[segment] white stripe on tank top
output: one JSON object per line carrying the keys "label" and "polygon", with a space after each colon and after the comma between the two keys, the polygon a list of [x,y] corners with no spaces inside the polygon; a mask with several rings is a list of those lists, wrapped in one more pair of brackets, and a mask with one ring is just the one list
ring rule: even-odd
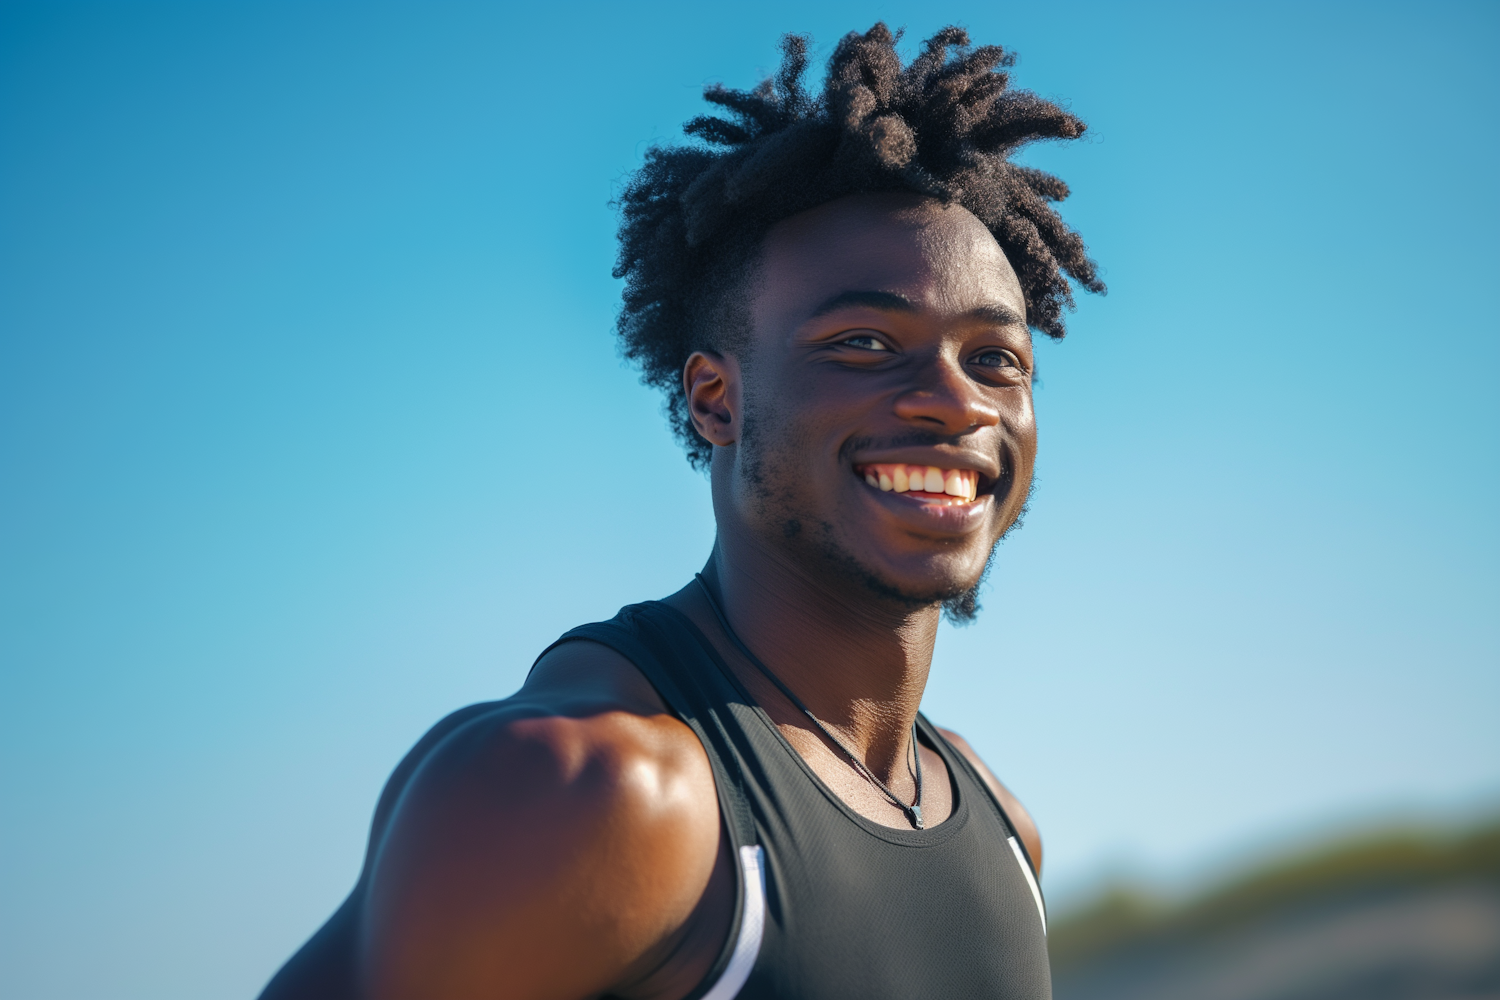
{"label": "white stripe on tank top", "polygon": [[744,903],[739,932],[729,961],[719,979],[711,989],[703,995],[702,1000],[733,1000],[748,979],[759,953],[764,932],[766,912],[764,854],[762,847],[755,845],[740,847],[739,852],[744,891]]}

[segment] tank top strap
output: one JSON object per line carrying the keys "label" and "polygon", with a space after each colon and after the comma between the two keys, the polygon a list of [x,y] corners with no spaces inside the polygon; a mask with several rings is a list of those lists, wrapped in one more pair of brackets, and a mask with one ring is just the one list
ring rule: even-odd
{"label": "tank top strap", "polygon": [[613,620],[582,625],[565,633],[541,655],[566,642],[582,640],[595,642],[617,651],[637,667],[678,718],[690,727],[703,745],[713,770],[722,812],[736,851],[759,842],[745,787],[745,777],[722,715],[722,706],[742,698],[720,668],[714,669],[719,655],[701,639],[701,634],[680,614],[665,604],[653,601],[624,607]]}
{"label": "tank top strap", "polygon": [[721,816],[736,859],[737,900],[729,934],[707,974],[685,1000],[733,1000],[740,992],[758,958],[766,927],[766,861],[746,794],[744,773],[719,709],[735,694],[714,653],[685,618],[660,601],[626,606],[611,621],[586,624],[568,631],[540,655],[568,641],[592,641],[618,652],[639,669],[677,718],[689,726],[703,747],[713,772]]}
{"label": "tank top strap", "polygon": [[966,784],[977,791],[993,808],[1011,841],[1016,845],[1035,878],[1036,865],[1002,803],[965,754],[952,744],[920,711],[917,716],[919,729],[923,736],[941,750],[950,767],[957,769],[967,780]]}

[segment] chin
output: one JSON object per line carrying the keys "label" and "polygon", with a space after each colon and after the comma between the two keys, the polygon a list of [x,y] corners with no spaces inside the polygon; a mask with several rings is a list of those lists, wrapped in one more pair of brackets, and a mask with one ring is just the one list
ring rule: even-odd
{"label": "chin", "polygon": [[927,560],[919,560],[917,565],[893,566],[887,561],[871,554],[859,553],[841,545],[830,544],[823,547],[840,578],[857,580],[867,590],[880,597],[916,608],[943,604],[953,618],[959,607],[977,609],[976,592],[988,573],[996,546],[977,552],[935,554]]}

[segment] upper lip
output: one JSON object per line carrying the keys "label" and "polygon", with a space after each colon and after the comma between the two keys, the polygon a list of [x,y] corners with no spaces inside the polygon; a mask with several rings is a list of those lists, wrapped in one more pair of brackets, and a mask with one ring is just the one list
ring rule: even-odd
{"label": "upper lip", "polygon": [[964,451],[948,452],[928,448],[924,449],[897,449],[886,452],[863,452],[853,457],[852,467],[880,464],[903,464],[936,467],[942,469],[974,470],[979,476],[978,493],[983,494],[989,492],[1001,477],[1004,470],[997,456]]}

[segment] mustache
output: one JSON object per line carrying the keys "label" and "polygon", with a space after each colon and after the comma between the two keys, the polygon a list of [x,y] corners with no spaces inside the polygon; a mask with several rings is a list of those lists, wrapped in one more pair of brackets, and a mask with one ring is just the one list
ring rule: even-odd
{"label": "mustache", "polygon": [[840,457],[846,459],[852,454],[867,450],[892,450],[904,447],[929,447],[941,445],[960,446],[967,434],[950,435],[915,429],[900,434],[878,437],[873,435],[851,438],[841,446]]}

